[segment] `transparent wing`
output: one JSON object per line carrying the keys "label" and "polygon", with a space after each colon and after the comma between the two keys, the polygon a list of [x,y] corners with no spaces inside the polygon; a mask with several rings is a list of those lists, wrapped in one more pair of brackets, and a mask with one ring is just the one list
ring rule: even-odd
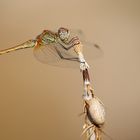
{"label": "transparent wing", "polygon": [[90,42],[86,37],[86,35],[83,30],[79,29],[70,28],[69,31],[70,29],[70,36],[69,40],[70,40],[74,37],[78,36],[78,37],[83,45],[83,52],[85,57],[87,61],[93,61],[91,60],[96,59],[102,56],[103,56],[103,52],[99,44],[98,44],[93,41]]}
{"label": "transparent wing", "polygon": [[75,36],[79,36],[78,37],[83,45],[83,51],[84,55],[87,60],[88,61],[92,61],[92,60],[100,57],[103,56],[103,52],[100,46],[94,42],[87,41],[85,33],[80,29],[70,29],[70,39]]}
{"label": "transparent wing", "polygon": [[84,32],[82,31],[84,30],[78,29],[69,29],[70,31],[70,36],[72,37],[77,36],[81,39],[79,40],[85,40],[86,38],[86,36]]}
{"label": "transparent wing", "polygon": [[[62,67],[75,68],[79,68],[79,62],[75,59],[73,58],[77,58],[77,54],[75,52],[73,48],[72,48],[69,50],[65,50],[62,46],[57,43],[53,43],[48,45],[43,46],[35,47],[34,52],[35,57],[40,61],[44,63],[50,64],[50,65]],[[82,30],[78,29],[71,29],[70,32],[70,39],[76,36],[78,36],[80,40],[83,45],[83,53],[85,58],[87,62],[94,60],[94,59],[103,55],[103,53],[101,49],[97,44],[86,41],[85,35]]]}
{"label": "transparent wing", "polygon": [[[61,67],[74,68],[79,68],[79,64],[77,55],[74,50],[74,48],[69,49],[71,50],[66,50],[62,48],[59,44],[50,44],[52,45],[40,46],[36,48],[34,48],[34,55],[40,62],[55,66]],[[93,45],[89,43],[86,44],[89,44],[85,47],[84,45],[83,49],[84,55],[87,62],[88,62],[96,57],[98,57],[93,54],[98,54],[99,56],[100,50],[97,48],[93,47]]]}
{"label": "transparent wing", "polygon": [[64,49],[58,44],[48,44],[50,45],[42,46],[41,46],[34,48],[34,55],[40,62],[55,66],[62,67],[75,68],[79,68],[79,62],[77,61],[78,59],[76,54],[73,49],[71,49],[68,51]]}
{"label": "transparent wing", "polygon": [[99,45],[92,43],[84,41],[81,41],[83,45],[83,52],[84,56],[88,63],[88,61],[91,61],[102,56],[103,56],[103,52],[99,46]]}

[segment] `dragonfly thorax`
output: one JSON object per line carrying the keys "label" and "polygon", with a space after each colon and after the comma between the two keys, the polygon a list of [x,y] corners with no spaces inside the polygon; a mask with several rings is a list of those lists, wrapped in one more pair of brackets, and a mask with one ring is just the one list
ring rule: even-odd
{"label": "dragonfly thorax", "polygon": [[45,30],[47,31],[43,31],[45,32],[38,37],[40,38],[36,37],[39,39],[41,39],[41,43],[43,43],[45,45],[53,43],[55,43],[56,39],[56,34],[55,34],[48,30]]}

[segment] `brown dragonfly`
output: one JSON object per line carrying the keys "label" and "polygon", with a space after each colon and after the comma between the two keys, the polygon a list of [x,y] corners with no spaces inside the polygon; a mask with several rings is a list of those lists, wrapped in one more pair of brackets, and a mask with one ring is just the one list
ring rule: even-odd
{"label": "brown dragonfly", "polygon": [[[102,52],[100,48],[97,44],[85,41],[84,32],[83,34],[82,30],[70,30],[66,28],[61,27],[57,30],[59,31],[54,32],[49,30],[45,30],[39,35],[34,39],[29,40],[25,42],[14,47],[2,50],[0,50],[0,55],[14,51],[20,50],[22,49],[33,48],[34,56],[41,62],[56,66],[65,67],[77,67],[79,62],[79,57],[78,59],[77,55],[73,49],[74,46],[80,43],[84,46],[83,49],[84,55],[86,59],[92,59],[102,54]],[[73,62],[75,63],[70,63]]]}

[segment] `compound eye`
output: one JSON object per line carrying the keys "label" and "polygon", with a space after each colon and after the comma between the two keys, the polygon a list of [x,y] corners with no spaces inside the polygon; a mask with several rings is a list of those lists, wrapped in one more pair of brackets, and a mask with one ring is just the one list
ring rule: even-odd
{"label": "compound eye", "polygon": [[65,28],[61,27],[60,29],[59,27],[58,34],[60,38],[60,39],[65,40],[67,40],[69,37],[69,30]]}

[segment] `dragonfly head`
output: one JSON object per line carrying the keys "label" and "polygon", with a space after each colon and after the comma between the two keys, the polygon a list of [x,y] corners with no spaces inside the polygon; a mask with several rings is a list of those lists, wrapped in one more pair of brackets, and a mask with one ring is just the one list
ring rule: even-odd
{"label": "dragonfly head", "polygon": [[70,31],[66,28],[60,27],[58,30],[58,34],[59,38],[63,41],[67,41],[68,40],[70,35]]}

